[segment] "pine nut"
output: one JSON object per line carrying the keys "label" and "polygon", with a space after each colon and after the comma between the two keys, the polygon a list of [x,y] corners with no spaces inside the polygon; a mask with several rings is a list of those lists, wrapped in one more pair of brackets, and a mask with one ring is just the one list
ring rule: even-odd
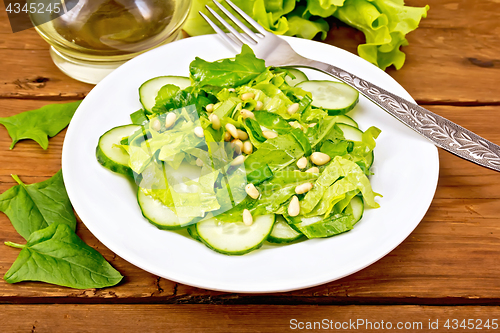
{"label": "pine nut", "polygon": [[231,92],[235,92],[235,89],[233,88],[229,88],[228,91]]}
{"label": "pine nut", "polygon": [[243,223],[248,226],[251,226],[253,223],[253,218],[250,211],[248,209],[244,209],[243,212]]}
{"label": "pine nut", "polygon": [[225,132],[224,135],[224,140],[225,142],[229,142],[230,141],[232,137],[230,133],[229,132]]}
{"label": "pine nut", "polygon": [[177,118],[177,115],[175,113],[171,112],[167,114],[165,122],[165,127],[168,128],[172,127],[174,124]]}
{"label": "pine nut", "polygon": [[266,139],[270,139],[275,138],[279,135],[273,131],[262,131],[263,135]]}
{"label": "pine nut", "polygon": [[229,123],[228,122],[225,126],[226,130],[236,139],[238,139],[238,133],[236,128],[233,124]]}
{"label": "pine nut", "polygon": [[263,106],[264,106],[263,103],[264,102],[259,101],[258,100],[254,109],[255,110],[257,111],[262,110]]}
{"label": "pine nut", "polygon": [[318,173],[320,172],[319,168],[315,167],[311,167],[311,168],[305,171],[305,172],[312,173]]}
{"label": "pine nut", "polygon": [[293,217],[299,215],[300,211],[300,204],[297,196],[293,196],[288,207],[288,214]]}
{"label": "pine nut", "polygon": [[296,164],[299,169],[305,169],[303,168],[307,167],[308,161],[306,157],[303,157],[299,159]]}
{"label": "pine nut", "polygon": [[234,139],[231,143],[232,147],[235,148],[235,152],[239,154],[240,154],[243,148],[243,143],[242,141],[238,139]]}
{"label": "pine nut", "polygon": [[200,138],[204,137],[204,132],[202,127],[198,126],[199,127],[195,127],[194,132],[196,136]]}
{"label": "pine nut", "polygon": [[241,99],[244,101],[246,100],[253,99],[255,98],[255,94],[252,92],[249,92],[245,93],[241,95]]}
{"label": "pine nut", "polygon": [[316,126],[317,123],[312,123],[308,125],[308,127],[312,127]]}
{"label": "pine nut", "polygon": [[297,103],[293,103],[295,104],[290,105],[287,110],[288,113],[290,114],[294,114],[298,111],[299,107],[299,104]]}
{"label": "pine nut", "polygon": [[210,122],[211,120],[212,125],[211,125],[214,130],[219,130],[221,126],[220,120],[219,117],[215,114],[211,114],[209,117]]}
{"label": "pine nut", "polygon": [[159,132],[161,129],[161,123],[159,119],[157,118],[156,118],[151,121],[151,129],[152,129],[157,132]]}
{"label": "pine nut", "polygon": [[255,119],[255,115],[253,114],[254,113],[248,110],[244,109],[240,111],[241,116],[244,118],[250,118]]}
{"label": "pine nut", "polygon": [[313,188],[313,184],[311,183],[303,183],[305,184],[298,185],[295,189],[295,193],[297,194],[301,194],[305,193],[309,191]]}
{"label": "pine nut", "polygon": [[206,111],[210,113],[213,112],[214,108],[214,104],[208,104],[206,107]]}
{"label": "pine nut", "polygon": [[243,141],[243,146],[242,150],[246,155],[252,154],[253,150],[253,146],[251,142],[249,141],[245,141],[244,143]]}
{"label": "pine nut", "polygon": [[237,131],[238,135],[237,133],[239,139],[243,140],[243,141],[248,139],[248,134],[245,132],[239,129],[237,129]]}
{"label": "pine nut", "polygon": [[311,154],[311,158],[310,156],[312,162],[317,165],[323,165],[329,162],[331,158],[330,157],[330,156],[324,153],[319,152],[315,152]]}
{"label": "pine nut", "polygon": [[197,166],[202,167],[204,165],[203,161],[199,158],[197,158],[196,163]]}
{"label": "pine nut", "polygon": [[233,160],[230,164],[233,166],[235,166],[243,164],[245,160],[245,156],[241,155],[238,156],[234,159]]}
{"label": "pine nut", "polygon": [[249,183],[245,188],[246,193],[253,199],[258,199],[260,194],[258,190],[254,185],[255,184]]}

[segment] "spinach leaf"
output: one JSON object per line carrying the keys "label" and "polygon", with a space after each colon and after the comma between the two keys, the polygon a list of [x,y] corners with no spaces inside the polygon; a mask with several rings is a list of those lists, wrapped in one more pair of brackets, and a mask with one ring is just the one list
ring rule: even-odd
{"label": "spinach leaf", "polygon": [[248,174],[247,175],[247,182],[252,184],[257,185],[272,178],[273,178],[274,175],[272,171],[267,164],[264,166],[258,169],[254,170]]}
{"label": "spinach leaf", "polygon": [[327,154],[332,158],[336,156],[342,156],[347,154],[352,151],[354,146],[354,142],[352,141],[342,140],[337,139],[333,140],[325,140],[321,146],[320,151]]}
{"label": "spinach leaf", "polygon": [[11,176],[20,184],[11,188],[0,195],[0,211],[4,212],[9,218],[14,227],[19,234],[27,240],[33,232],[44,228],[56,222],[61,222],[67,225],[73,230],[75,230],[76,224],[76,219],[74,214],[63,182],[62,171],[60,171],[51,178],[45,181],[29,185],[24,184],[16,175]]}
{"label": "spinach leaf", "polygon": [[309,141],[312,147],[314,147],[321,142],[328,140],[344,139],[343,132],[335,125],[337,122],[337,117],[328,117],[321,119],[315,126],[307,128],[305,134]]}
{"label": "spinach leaf", "polygon": [[259,148],[256,152],[252,153],[245,161],[245,166],[247,173],[251,173],[253,171],[264,167],[267,165],[273,172],[284,168],[296,160],[304,155],[304,151],[300,145],[290,133],[285,135],[280,135],[275,138],[266,140]]}
{"label": "spinach leaf", "polygon": [[44,229],[34,232],[29,238],[26,245],[21,245],[9,242],[5,242],[6,245],[22,249],[17,259],[3,278],[9,283],[15,283],[23,281],[40,281],[73,288],[85,289],[92,288],[101,288],[115,285],[124,277],[117,271],[95,250],[84,243],[67,224],[55,223]]}
{"label": "spinach leaf", "polygon": [[9,149],[13,149],[17,142],[24,139],[31,139],[35,141],[44,149],[48,149],[48,137],[53,137],[68,125],[73,115],[82,101],[72,102],[73,103],[47,105],[39,109],[34,110],[21,113],[10,117],[0,118],[0,124],[4,125],[12,139],[12,143]]}
{"label": "spinach leaf", "polygon": [[235,56],[235,60],[229,59],[225,59],[221,61],[212,62],[208,62],[197,57],[190,65],[190,72],[193,79],[198,82],[199,86],[212,85],[222,87],[235,87],[243,85],[255,78],[266,69],[265,61],[256,57],[250,47],[243,45],[241,53]]}
{"label": "spinach leaf", "polygon": [[204,96],[205,92],[198,91],[192,87],[188,87],[182,91],[175,86],[171,85],[167,85],[163,88],[170,86],[177,88],[177,91],[164,92],[162,96],[160,92],[156,100],[156,104],[152,109],[152,114],[161,114],[186,107],[192,105],[194,105],[199,115],[203,108],[211,102],[208,98]]}
{"label": "spinach leaf", "polygon": [[306,137],[301,129],[295,128],[297,129],[293,129],[290,133],[296,140],[300,145],[302,148],[306,157],[312,154],[312,148],[309,142],[307,137]]}
{"label": "spinach leaf", "polygon": [[249,135],[251,141],[254,145],[254,146],[258,147],[261,143],[266,141],[266,139],[263,134],[262,130],[258,122],[250,118],[246,118],[243,124]]}
{"label": "spinach leaf", "polygon": [[275,131],[279,134],[285,134],[289,133],[293,129],[285,119],[279,115],[271,112],[265,111],[254,111],[254,115],[258,123],[259,124],[267,128]]}
{"label": "spinach leaf", "polygon": [[155,105],[152,109],[153,113],[156,113],[164,107],[174,96],[176,96],[181,89],[177,86],[172,84],[168,84],[160,88],[156,97],[155,101],[156,101]]}

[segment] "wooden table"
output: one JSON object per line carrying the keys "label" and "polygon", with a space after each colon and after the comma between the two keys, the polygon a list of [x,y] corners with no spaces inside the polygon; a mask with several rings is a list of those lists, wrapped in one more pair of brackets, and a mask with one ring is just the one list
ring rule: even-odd
{"label": "wooden table", "polygon": [[[349,277],[310,289],[266,295],[232,294],[199,289],[169,281],[136,268],[108,250],[79,222],[76,232],[86,243],[100,251],[126,278],[116,287],[99,290],[75,290],[36,282],[11,285],[0,279],[0,332],[93,332],[100,331],[133,332],[137,331],[188,332],[275,332],[291,330],[290,320],[347,322],[362,319],[375,323],[422,322],[423,331],[428,331],[429,322],[439,321],[440,331],[449,331],[443,328],[447,319],[465,319],[500,320],[500,174],[460,159],[440,150],[440,175],[438,188],[430,209],[416,230],[397,248],[378,262]],[[407,0],[409,4],[416,6],[430,4],[431,10],[419,29],[409,35],[410,46],[406,47],[407,62],[401,71],[387,71],[409,91],[419,104],[470,129],[493,142],[500,143],[500,4],[498,0]],[[49,56],[47,44],[32,30],[11,34],[3,4],[0,7],[0,118],[55,102],[71,101],[83,98],[92,87],[68,78],[54,66]],[[10,140],[4,127],[0,126],[0,193],[15,185],[9,174],[16,174],[27,183],[39,182],[55,174],[61,167],[61,154],[64,132],[50,140],[50,148],[45,152],[33,141],[19,142],[13,151],[9,150]],[[363,41],[362,34],[350,28],[342,26],[332,29],[326,42],[355,52],[357,44]],[[0,214],[0,241],[23,242],[4,214]],[[18,250],[0,244],[0,274],[4,275],[18,254]],[[475,331],[458,327],[455,331]]]}

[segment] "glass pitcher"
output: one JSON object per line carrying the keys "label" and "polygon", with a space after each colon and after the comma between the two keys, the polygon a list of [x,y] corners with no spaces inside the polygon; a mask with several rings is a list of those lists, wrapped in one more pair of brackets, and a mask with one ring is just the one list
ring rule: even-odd
{"label": "glass pitcher", "polygon": [[55,64],[66,74],[80,81],[93,84],[97,83],[108,74],[122,64],[136,56],[151,49],[178,39],[181,28],[189,12],[192,0],[61,0],[65,13],[53,19],[46,18],[47,13],[29,15],[37,31],[51,46],[50,53]]}

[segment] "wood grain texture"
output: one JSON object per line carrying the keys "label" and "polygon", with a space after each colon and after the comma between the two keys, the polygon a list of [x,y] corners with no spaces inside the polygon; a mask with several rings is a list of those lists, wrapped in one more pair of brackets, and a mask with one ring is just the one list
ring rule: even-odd
{"label": "wood grain texture", "polygon": [[[389,68],[388,72],[409,91],[418,102],[424,104],[500,104],[500,57],[500,29],[498,25],[500,18],[497,0],[472,1],[444,0],[411,0],[406,3],[413,6],[423,6],[428,3],[431,7],[428,17],[421,22],[421,27],[407,36],[411,44],[403,49],[407,56],[406,65],[399,72]],[[12,34],[3,10],[0,20],[0,98],[76,99],[85,96],[93,86],[70,79],[60,72],[51,61],[46,43],[39,37],[34,29]],[[357,45],[365,40],[361,32],[337,23],[330,32],[326,42],[356,53]]]}
{"label": "wood grain texture", "polygon": [[[214,327],[213,331],[280,331],[285,328],[292,314],[311,320],[334,314],[347,319],[359,314],[374,318],[434,318],[443,318],[447,316],[498,315],[496,307],[472,307],[383,306],[390,304],[500,305],[500,265],[497,259],[500,255],[500,174],[462,160],[440,150],[440,178],[435,198],[423,221],[407,239],[387,256],[362,271],[340,280],[305,290],[267,295],[234,294],[208,291],[168,281],[136,268],[110,251],[91,234],[80,220],[76,232],[88,244],[102,253],[107,260],[126,277],[118,286],[101,290],[76,290],[35,282],[29,282],[11,285],[0,279],[0,303],[14,303],[18,305],[0,305],[0,319],[6,332],[33,330],[37,332],[78,331],[109,330],[110,325],[125,332],[139,325],[151,331],[167,330],[176,331],[205,332],[207,327]],[[500,84],[499,68],[500,40],[498,0],[473,1],[469,0],[408,0],[407,4],[416,6],[431,5],[431,10],[419,29],[409,35],[410,46],[406,47],[407,62],[401,71],[388,70],[420,103],[427,104],[430,110],[462,125],[496,143],[500,143]],[[52,101],[71,101],[83,98],[93,86],[74,81],[63,74],[51,63],[47,45],[33,29],[12,35],[0,1],[0,117],[10,116],[26,110],[38,108]],[[20,141],[13,150],[9,150],[10,140],[4,127],[0,125],[0,194],[15,184],[10,175],[17,174],[27,183],[38,182],[49,178],[61,168],[61,153],[65,131],[50,140],[49,148],[45,151],[31,140]],[[363,34],[339,23],[330,31],[327,42],[355,53],[357,45],[363,41]],[[23,242],[4,214],[0,213],[0,243],[6,241]],[[17,256],[18,250],[0,245],[0,276],[6,272]],[[22,305],[28,303],[123,303],[104,305]],[[206,303],[212,306],[188,305],[126,305],[130,303]],[[267,304],[322,304],[326,306],[271,306]],[[355,304],[347,307],[334,306],[330,304]],[[242,306],[237,304],[265,304],[257,306]],[[230,308],[212,304],[233,304]],[[358,306],[358,304],[374,304],[382,306]],[[240,323],[253,323],[245,327]]]}
{"label": "wood grain texture", "polygon": [[[192,305],[0,305],[0,318],[3,330],[14,333],[21,332],[53,333],[62,332],[107,332],[111,331],[122,332],[176,332],[203,333],[209,331],[214,333],[223,332],[243,333],[250,332],[287,332],[300,331],[315,332],[337,330],[351,332],[357,331],[368,332],[388,331],[387,327],[404,332],[443,332],[447,331],[460,332],[471,332],[478,327],[482,327],[484,331],[496,331],[491,329],[492,318],[498,324],[500,309],[496,307],[465,306],[461,307],[401,306],[278,306],[274,305],[222,306]],[[453,319],[457,320],[456,329],[445,329],[446,320],[450,320],[449,325],[454,326]],[[465,318],[464,327],[472,323],[473,330],[459,327]],[[488,319],[490,330],[483,328]]]}
{"label": "wood grain texture", "polygon": [[[500,266],[497,260],[500,254],[500,174],[465,161],[440,150],[440,176],[438,188],[431,207],[421,224],[403,243],[383,259],[352,276],[317,287],[293,292],[269,295],[241,295],[215,292],[194,288],[156,277],[131,265],[112,253],[94,237],[82,223],[78,223],[78,233],[84,241],[101,252],[127,279],[119,285],[110,289],[80,291],[34,282],[10,285],[0,280],[0,301],[24,303],[35,302],[153,302],[180,303],[320,303],[324,304],[347,303],[353,304],[364,303],[384,304],[396,302],[407,304],[415,303],[430,304],[441,302],[453,304],[498,303],[500,299]],[[10,140],[5,129],[0,125],[0,193],[15,185],[9,174],[17,174],[27,183],[39,182],[50,177],[61,168],[60,159],[64,132],[51,139],[48,150],[44,151],[35,142],[28,140],[19,143],[13,150],[9,150]],[[497,129],[500,106],[470,107],[432,106],[431,110],[460,124],[495,142],[500,142],[500,134]],[[25,110],[37,108],[47,103],[43,101],[0,99],[0,116],[9,116]],[[0,243],[6,241],[22,242],[5,215],[0,213]],[[6,272],[18,254],[18,250],[0,245],[0,276]]]}

